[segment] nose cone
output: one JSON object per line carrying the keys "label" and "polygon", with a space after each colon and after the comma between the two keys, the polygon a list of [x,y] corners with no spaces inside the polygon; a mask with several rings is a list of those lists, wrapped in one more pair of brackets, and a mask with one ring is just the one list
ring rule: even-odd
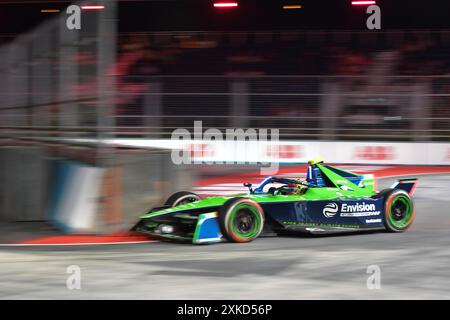
{"label": "nose cone", "polygon": [[220,207],[222,205],[228,200],[235,197],[225,196],[217,196],[213,197],[210,197],[194,202],[177,206],[175,207],[164,209],[159,211],[151,212],[140,217],[145,218],[153,217],[165,214],[169,214],[179,212],[189,211],[191,210],[209,208],[209,207],[214,208]]}

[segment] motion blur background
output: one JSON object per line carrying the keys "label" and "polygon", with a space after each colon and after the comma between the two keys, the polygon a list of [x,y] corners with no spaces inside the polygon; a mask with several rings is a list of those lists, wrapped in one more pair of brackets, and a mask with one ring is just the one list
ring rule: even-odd
{"label": "motion blur background", "polygon": [[[4,238],[12,239],[9,231],[48,232],[41,222],[54,222],[58,230],[66,232],[104,233],[127,228],[144,212],[177,190],[190,189],[202,178],[255,169],[259,165],[207,165],[200,162],[212,154],[214,160],[224,161],[215,145],[192,141],[180,147],[192,153],[198,164],[178,166],[171,162],[171,149],[179,148],[167,140],[176,128],[192,129],[195,121],[201,120],[204,128],[278,128],[280,132],[280,153],[258,155],[287,166],[302,163],[320,153],[330,162],[351,164],[450,165],[450,29],[446,7],[436,0],[433,6],[403,1],[377,1],[381,8],[382,30],[366,29],[366,7],[352,6],[350,1],[238,1],[238,8],[219,9],[213,7],[214,1],[90,1],[77,4],[105,6],[99,10],[81,9],[81,30],[69,30],[66,26],[68,1],[30,1],[0,1],[0,219]],[[287,5],[301,5],[300,9],[282,9]],[[41,12],[50,9],[62,12]]]}

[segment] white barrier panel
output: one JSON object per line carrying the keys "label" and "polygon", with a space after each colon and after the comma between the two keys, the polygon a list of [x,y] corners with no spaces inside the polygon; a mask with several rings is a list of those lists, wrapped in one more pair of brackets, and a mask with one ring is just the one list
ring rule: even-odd
{"label": "white barrier panel", "polygon": [[56,167],[55,177],[53,180],[53,190],[49,210],[49,220],[53,222],[67,232],[73,232],[90,231],[94,226],[100,192],[100,185],[104,169],[79,164],[71,162],[59,161]]}
{"label": "white barrier panel", "polygon": [[[188,155],[192,162],[239,163],[304,163],[313,158],[320,156],[330,163],[380,164],[429,165],[450,165],[450,143],[410,143],[380,142],[341,142],[319,141],[280,141],[276,142],[268,141],[214,141],[178,140],[162,139],[158,140],[142,139],[108,139],[106,143],[118,146],[140,148],[157,148],[179,150],[173,153],[175,158]],[[83,139],[69,139],[72,141],[90,143],[95,143],[95,140]]]}

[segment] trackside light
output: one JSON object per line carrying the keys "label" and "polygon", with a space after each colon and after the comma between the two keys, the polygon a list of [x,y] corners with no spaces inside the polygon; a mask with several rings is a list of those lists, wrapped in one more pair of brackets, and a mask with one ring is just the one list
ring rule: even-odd
{"label": "trackside light", "polygon": [[376,1],[352,1],[352,5],[372,5],[376,4]]}
{"label": "trackside light", "polygon": [[58,9],[57,9],[41,9],[40,12],[43,13],[58,13],[62,11]]}
{"label": "trackside light", "polygon": [[283,8],[285,10],[300,9],[303,7],[300,5],[284,5]]}
{"label": "trackside light", "polygon": [[238,7],[238,3],[236,2],[217,2],[213,4],[214,7],[219,8],[229,8]]}
{"label": "trackside light", "polygon": [[105,8],[105,6],[101,5],[84,5],[86,6],[81,6],[81,9],[86,10],[100,10]]}

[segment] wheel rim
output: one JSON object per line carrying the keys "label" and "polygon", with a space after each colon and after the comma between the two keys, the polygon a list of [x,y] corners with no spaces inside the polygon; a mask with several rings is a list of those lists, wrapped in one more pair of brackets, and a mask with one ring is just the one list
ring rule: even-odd
{"label": "wheel rim", "polygon": [[407,227],[410,222],[413,212],[412,204],[410,200],[407,196],[403,195],[398,195],[400,196],[395,197],[392,202],[389,209],[389,220],[392,226],[398,229],[402,229]]}
{"label": "wheel rim", "polygon": [[252,205],[243,203],[235,207],[231,213],[229,221],[230,221],[230,228],[233,233],[237,236],[241,238],[249,239],[255,236],[259,233],[262,222],[261,216],[258,209]]}

